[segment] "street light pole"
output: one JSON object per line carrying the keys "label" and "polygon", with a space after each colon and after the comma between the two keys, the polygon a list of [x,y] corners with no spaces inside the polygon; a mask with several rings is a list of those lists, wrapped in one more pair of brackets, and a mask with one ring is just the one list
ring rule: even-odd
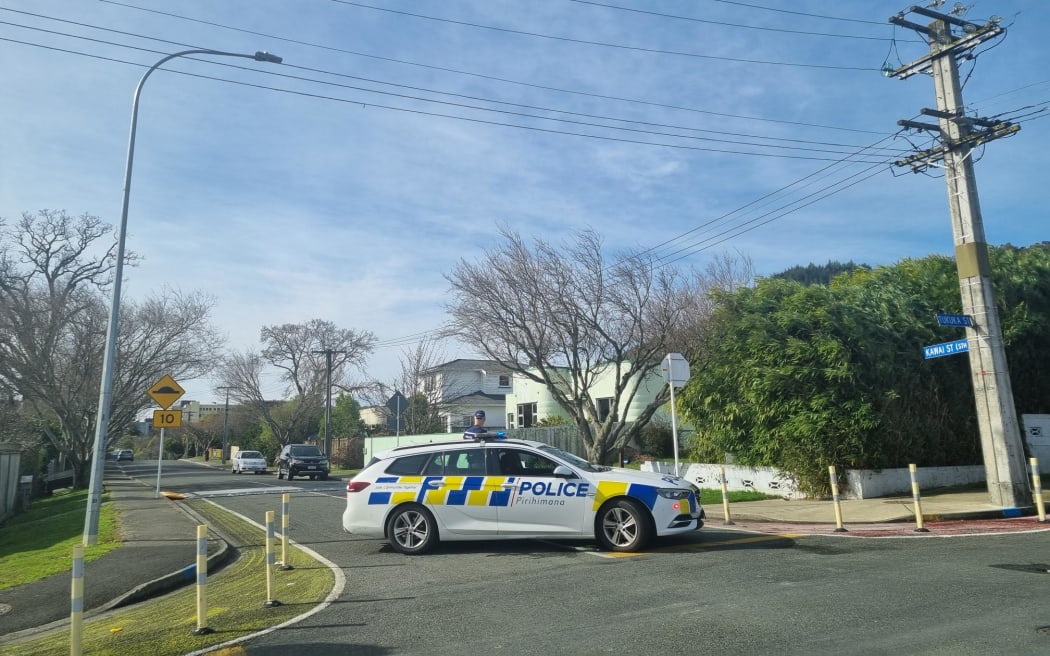
{"label": "street light pole", "polygon": [[217,388],[225,390],[225,397],[224,416],[223,431],[222,446],[221,463],[224,467],[227,459],[228,441],[228,420],[229,398],[229,391],[231,387],[227,386]]}
{"label": "street light pole", "polygon": [[119,315],[119,308],[125,252],[128,213],[140,93],[146,80],[160,66],[172,59],[194,54],[247,58],[273,63],[282,63],[282,58],[260,50],[253,55],[205,49],[189,49],[163,57],[145,72],[134,91],[121,213],[111,303],[103,359],[99,401],[97,413],[83,542],[85,546],[97,545],[106,438],[111,408],[113,375]]}

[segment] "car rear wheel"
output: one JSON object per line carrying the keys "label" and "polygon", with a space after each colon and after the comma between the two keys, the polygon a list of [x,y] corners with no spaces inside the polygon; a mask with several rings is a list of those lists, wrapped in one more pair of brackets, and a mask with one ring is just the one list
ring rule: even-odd
{"label": "car rear wheel", "polygon": [[619,499],[606,504],[601,508],[596,519],[596,536],[601,547],[609,551],[628,552],[641,550],[650,541],[652,532],[648,516],[645,510],[635,502],[627,499]]}
{"label": "car rear wheel", "polygon": [[389,521],[387,534],[391,545],[398,552],[409,555],[420,555],[429,551],[438,543],[438,532],[436,522],[430,512],[421,506],[413,505],[404,505],[395,510]]}

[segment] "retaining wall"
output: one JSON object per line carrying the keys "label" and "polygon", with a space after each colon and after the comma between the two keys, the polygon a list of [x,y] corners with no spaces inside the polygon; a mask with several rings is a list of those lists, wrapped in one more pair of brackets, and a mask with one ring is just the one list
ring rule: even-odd
{"label": "retaining wall", "polygon": [[[734,491],[749,490],[790,499],[805,498],[787,472],[770,467],[750,467],[735,465],[680,463],[680,472],[683,477],[703,488],[720,489],[719,466],[724,467],[728,489]],[[860,499],[892,496],[911,495],[911,480],[908,468],[877,470],[850,470],[839,474],[839,486],[840,496],[845,499]],[[918,468],[916,475],[921,489],[928,489],[969,485],[985,482],[985,468],[981,466],[962,467],[938,467]],[[642,470],[674,474],[674,463],[669,461],[642,462]]]}

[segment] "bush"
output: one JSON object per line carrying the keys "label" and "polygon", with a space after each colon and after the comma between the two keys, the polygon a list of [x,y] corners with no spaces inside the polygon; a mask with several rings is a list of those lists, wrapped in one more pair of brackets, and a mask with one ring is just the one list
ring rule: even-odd
{"label": "bush", "polygon": [[364,439],[360,437],[349,438],[348,443],[344,446],[340,446],[334,449],[332,461],[339,469],[361,469],[364,465]]}
{"label": "bush", "polygon": [[641,430],[638,440],[641,453],[650,455],[659,458],[665,458],[673,456],[674,445],[672,428],[669,424],[652,421]]}

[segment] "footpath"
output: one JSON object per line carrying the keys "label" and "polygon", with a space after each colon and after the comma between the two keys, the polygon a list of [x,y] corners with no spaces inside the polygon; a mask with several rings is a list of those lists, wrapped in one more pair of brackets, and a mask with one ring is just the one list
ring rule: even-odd
{"label": "footpath", "polygon": [[[123,545],[84,565],[84,620],[108,610],[159,596],[195,581],[196,546],[195,527],[204,522],[191,514],[184,506],[163,496],[158,497],[154,488],[148,487],[124,474],[118,462],[106,461],[104,488],[119,514]],[[69,571],[36,582],[0,591],[0,654],[4,644],[66,625],[70,615],[71,580]],[[212,534],[208,537],[209,571],[213,571],[232,553],[225,541]]]}
{"label": "footpath", "polygon": [[[776,499],[731,504],[728,524],[722,504],[704,506],[708,516],[705,530],[736,530],[795,535],[839,535],[843,537],[923,537],[1050,530],[1050,522],[1040,522],[1036,516],[1019,516],[989,503],[986,491],[933,491],[920,499],[925,532],[918,532],[913,498],[903,497],[840,501],[843,531],[838,530],[833,502],[824,500],[786,500]],[[108,610],[161,595],[195,581],[196,526],[204,522],[178,502],[156,494],[155,490],[125,475],[119,463],[107,461],[104,486],[119,515],[124,544],[85,566],[84,620]],[[4,652],[4,645],[69,624],[71,579],[68,572],[0,592],[0,652]],[[220,537],[209,535],[209,571],[214,571],[233,552]]]}

